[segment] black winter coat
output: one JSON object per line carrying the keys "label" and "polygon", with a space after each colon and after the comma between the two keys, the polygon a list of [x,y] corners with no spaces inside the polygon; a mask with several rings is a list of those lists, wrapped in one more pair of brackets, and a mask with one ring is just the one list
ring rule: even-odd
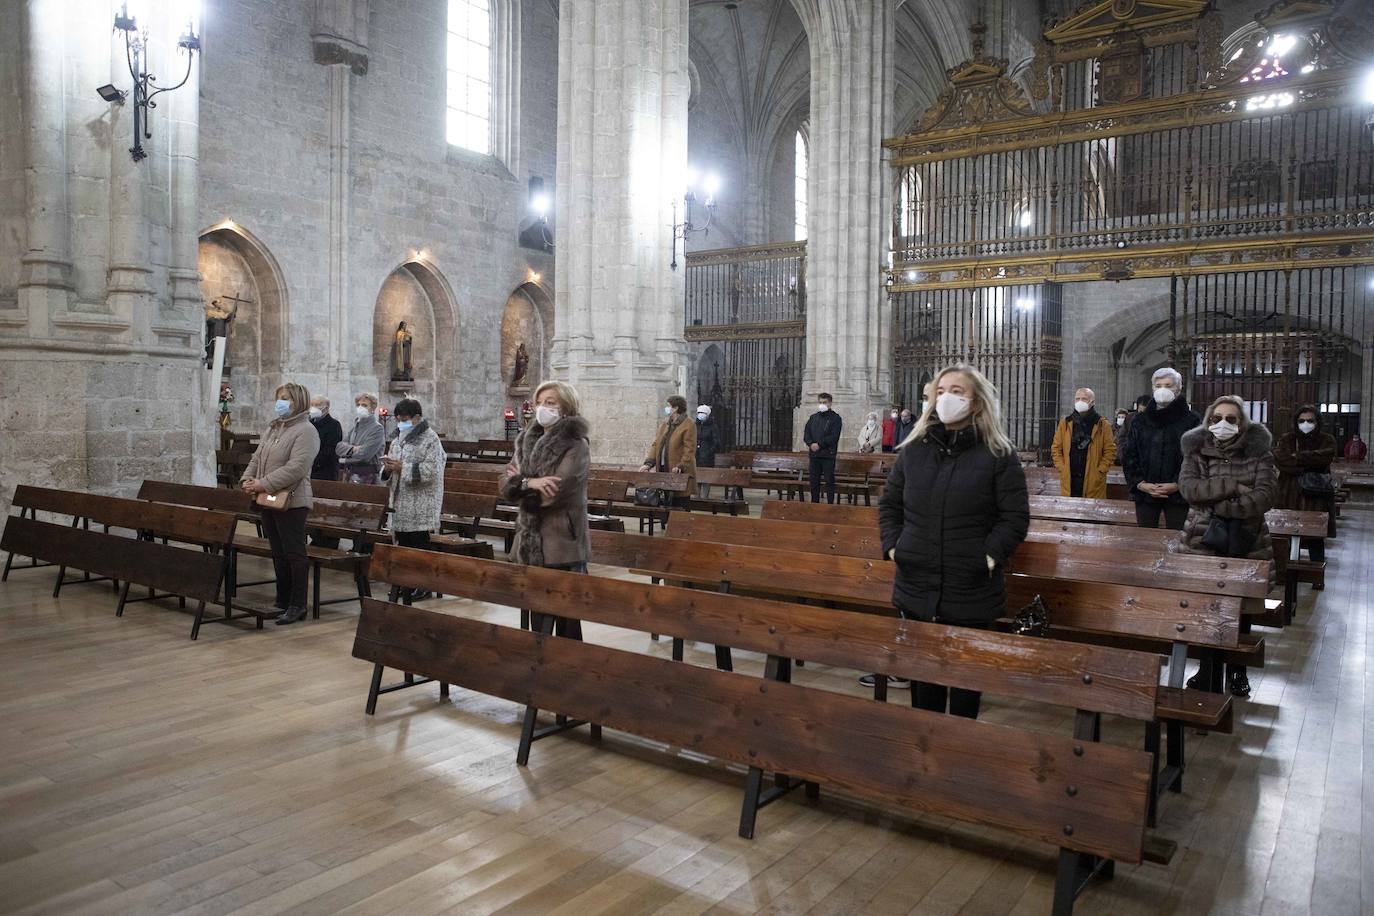
{"label": "black winter coat", "polygon": [[[985,624],[1005,615],[1004,564],[1027,535],[1029,526],[1029,505],[1024,472],[1015,453],[998,458],[979,440],[972,426],[952,434],[935,421],[923,437],[902,449],[889,475],[880,505],[880,527],[884,556],[891,552],[897,566],[893,602],[904,616],[928,621],[938,619],[953,624]],[[997,565],[990,573],[986,563],[989,555]]]}
{"label": "black winter coat", "polygon": [[816,412],[808,419],[804,429],[803,441],[808,447],[815,442],[820,447],[810,454],[816,457],[833,457],[837,454],[842,428],[842,418],[832,410]]}
{"label": "black winter coat", "polygon": [[336,480],[339,474],[339,463],[335,448],[343,439],[342,427],[338,420],[331,415],[326,414],[318,420],[312,419],[310,421],[317,431],[319,438],[319,449],[314,460],[310,475],[311,479]]}
{"label": "black winter coat", "polygon": [[719,445],[718,429],[713,418],[708,416],[706,420],[695,421],[697,426],[697,443],[695,453],[695,462],[697,470],[715,468],[715,460]]}
{"label": "black winter coat", "polygon": [[1151,400],[1144,414],[1139,414],[1132,420],[1121,457],[1121,464],[1128,483],[1130,498],[1137,502],[1146,501],[1161,504],[1187,505],[1185,499],[1177,492],[1164,499],[1158,499],[1138,490],[1138,483],[1176,483],[1184,459],[1180,444],[1184,434],[1200,425],[1202,421],[1188,406],[1186,399],[1180,396],[1163,409]]}

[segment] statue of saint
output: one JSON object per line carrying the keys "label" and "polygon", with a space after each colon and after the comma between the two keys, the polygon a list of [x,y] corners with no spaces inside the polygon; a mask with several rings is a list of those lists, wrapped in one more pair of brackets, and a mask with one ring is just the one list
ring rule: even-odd
{"label": "statue of saint", "polygon": [[210,301],[205,307],[205,365],[207,369],[213,368],[214,342],[217,337],[228,337],[228,325],[236,316],[238,298],[234,297],[218,297]]}
{"label": "statue of saint", "polygon": [[406,326],[406,322],[400,321],[394,336],[392,350],[392,381],[413,381],[412,344],[412,335]]}
{"label": "statue of saint", "polygon": [[528,370],[529,358],[524,342],[521,342],[518,346],[514,358],[514,367],[511,384],[513,387],[519,385],[525,378]]}

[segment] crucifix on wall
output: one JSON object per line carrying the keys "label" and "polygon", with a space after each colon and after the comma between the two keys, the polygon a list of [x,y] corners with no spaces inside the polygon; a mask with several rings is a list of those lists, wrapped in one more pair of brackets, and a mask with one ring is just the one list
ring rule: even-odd
{"label": "crucifix on wall", "polygon": [[225,368],[229,365],[228,361],[227,344],[229,325],[236,317],[240,306],[251,304],[251,300],[243,299],[237,292],[233,295],[225,295],[214,298],[205,307],[206,332],[205,339],[205,352],[206,368],[212,368],[214,349],[214,340],[218,337],[226,338]]}

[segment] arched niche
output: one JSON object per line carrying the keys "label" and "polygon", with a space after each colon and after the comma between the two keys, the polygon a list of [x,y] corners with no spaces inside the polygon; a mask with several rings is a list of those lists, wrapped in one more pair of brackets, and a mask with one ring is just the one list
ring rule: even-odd
{"label": "arched niche", "polygon": [[[393,270],[381,284],[374,307],[372,359],[382,405],[390,409],[396,401],[408,396],[419,399],[432,426],[446,436],[457,435],[457,409],[458,345],[456,329],[456,306],[449,284],[433,265],[419,260],[409,260]],[[392,346],[398,326],[403,320],[412,336],[412,382],[405,383],[392,380]]]}
{"label": "arched niche", "polygon": [[[540,284],[529,282],[517,287],[506,300],[506,308],[502,313],[502,355],[500,359],[502,386],[511,407],[529,399],[537,385],[548,377],[548,358],[554,337],[554,300]],[[515,353],[522,342],[530,362],[519,385],[515,385]]]}
{"label": "arched niche", "polygon": [[217,298],[233,300],[237,310],[226,340],[226,382],[233,388],[235,401],[231,411],[233,428],[255,428],[267,420],[266,403],[272,390],[282,381],[283,337],[287,311],[285,282],[275,257],[257,237],[239,224],[227,221],[208,230],[199,237],[198,267],[202,277],[202,290],[206,303]]}
{"label": "arched niche", "polygon": [[[508,298],[502,316],[500,366],[503,388],[511,406],[517,405],[530,397],[535,386],[547,378],[548,360],[554,327],[553,303],[546,290],[537,283],[526,282],[514,290]],[[513,381],[517,349],[523,343],[527,349],[528,363],[524,378],[517,384]]]}

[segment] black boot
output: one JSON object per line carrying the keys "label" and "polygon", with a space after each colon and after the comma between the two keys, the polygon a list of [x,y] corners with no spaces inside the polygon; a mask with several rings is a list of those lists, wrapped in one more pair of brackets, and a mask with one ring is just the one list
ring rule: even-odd
{"label": "black boot", "polygon": [[289,607],[274,620],[277,625],[289,625],[302,620],[307,616],[307,610],[305,607]]}
{"label": "black boot", "polygon": [[1243,667],[1232,672],[1230,679],[1230,691],[1233,696],[1244,698],[1248,698],[1251,694],[1251,689],[1246,670]]}

